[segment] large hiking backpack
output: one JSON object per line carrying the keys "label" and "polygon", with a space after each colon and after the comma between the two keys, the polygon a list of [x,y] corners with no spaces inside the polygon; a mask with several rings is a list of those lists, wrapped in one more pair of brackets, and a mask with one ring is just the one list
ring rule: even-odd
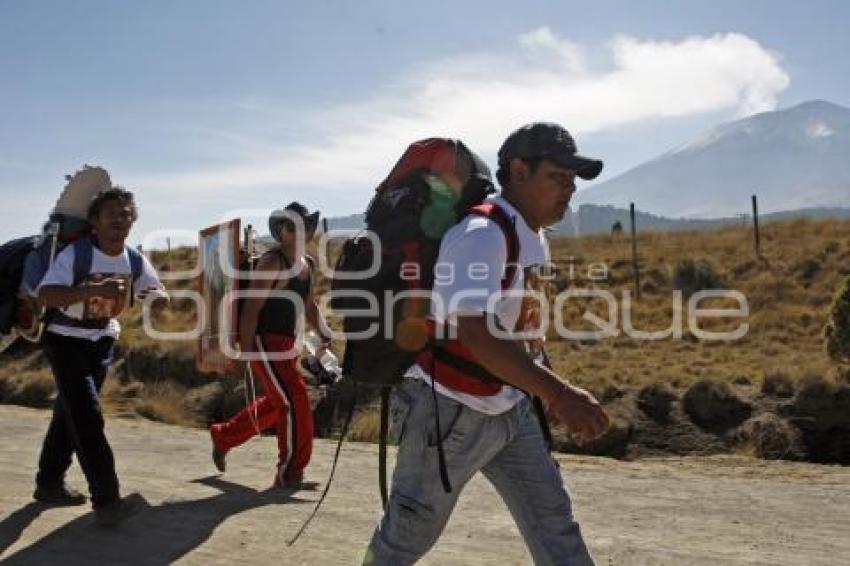
{"label": "large hiking backpack", "polygon": [[112,186],[108,172],[101,167],[85,165],[72,175],[65,175],[66,183],[41,234],[15,239],[0,246],[0,336],[14,333],[36,342],[40,336],[41,319],[45,313],[36,303],[31,296],[56,254],[65,246],[88,234],[91,228],[85,219],[92,198],[99,192]]}
{"label": "large hiking backpack", "polygon": [[[343,312],[346,347],[343,363],[343,374],[357,383],[381,387],[381,399],[379,462],[379,480],[382,502],[387,505],[386,454],[390,388],[401,381],[404,373],[425,349],[433,346],[433,328],[428,319],[430,304],[428,294],[434,282],[434,270],[442,237],[448,229],[470,213],[493,219],[506,237],[508,256],[503,289],[513,281],[519,252],[518,238],[512,220],[497,206],[484,202],[484,198],[495,191],[489,170],[485,163],[458,140],[431,138],[411,144],[379,187],[366,212],[366,226],[371,235],[361,234],[345,242],[335,269],[331,307]],[[443,488],[451,492],[441,443],[437,444]],[[345,316],[343,311],[357,311],[357,316]],[[370,336],[361,334],[371,328]]]}
{"label": "large hiking backpack", "polygon": [[[345,242],[335,270],[331,306],[338,311],[360,310],[358,316],[345,317],[343,323],[347,339],[343,368],[346,377],[362,384],[384,386],[397,384],[429,341],[427,318],[430,309],[427,294],[433,285],[434,271],[441,239],[447,230],[470,212],[495,190],[487,166],[459,140],[432,138],[411,144],[386,179],[379,185],[366,213],[366,228],[372,235],[361,234]],[[371,302],[379,307],[374,317],[366,315]],[[361,337],[371,327],[373,336]],[[363,297],[364,292],[370,294],[374,299]]]}
{"label": "large hiking backpack", "polygon": [[26,258],[36,247],[40,236],[29,236],[12,240],[0,246],[0,335],[9,335],[17,321],[22,321],[26,313],[19,312],[21,305],[18,299],[19,290],[21,286]]}
{"label": "large hiking backpack", "polygon": [[34,299],[35,290],[55,257],[65,246],[87,234],[90,228],[87,222],[59,213],[54,213],[44,227],[42,234],[14,239],[0,246],[0,334],[5,335],[14,333],[32,341],[39,341],[41,324],[45,312]]}

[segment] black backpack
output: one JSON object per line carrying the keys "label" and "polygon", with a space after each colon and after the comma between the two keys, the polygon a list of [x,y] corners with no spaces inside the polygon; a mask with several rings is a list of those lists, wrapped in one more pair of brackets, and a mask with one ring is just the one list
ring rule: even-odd
{"label": "black backpack", "polygon": [[[331,308],[339,311],[358,310],[358,316],[343,317],[346,345],[342,367],[344,376],[358,384],[380,387],[381,399],[379,461],[379,481],[383,506],[387,505],[386,448],[391,387],[400,383],[404,373],[423,350],[433,345],[428,318],[430,307],[428,295],[434,281],[434,270],[443,234],[468,214],[478,214],[495,220],[505,235],[508,246],[508,269],[515,269],[519,251],[518,237],[511,221],[497,206],[483,203],[487,196],[495,192],[489,169],[483,161],[458,140],[431,138],[411,144],[386,179],[379,185],[366,213],[366,225],[372,236],[363,234],[346,241],[336,265],[332,286]],[[437,443],[442,481],[446,491],[451,491],[441,443]],[[369,292],[378,306],[376,316],[364,316],[370,305],[370,300],[352,294]],[[372,337],[354,337],[370,328],[377,330]],[[413,293],[402,300],[393,300],[393,296],[408,291]],[[393,301],[389,317],[387,298]],[[375,248],[379,241],[380,256]],[[358,273],[361,278],[350,279]]]}
{"label": "black backpack", "polygon": [[12,240],[0,246],[0,335],[6,335],[10,334],[17,321],[25,315],[19,311],[18,293],[21,286],[26,258],[36,247],[42,238],[38,236],[28,236]]}
{"label": "black backpack", "polygon": [[[428,343],[426,320],[429,310],[427,295],[433,284],[434,270],[442,235],[495,190],[486,164],[458,140],[433,138],[412,143],[383,183],[379,185],[366,213],[366,226],[373,236],[359,235],[345,242],[333,276],[331,307],[337,310],[368,309],[370,301],[352,294],[370,292],[378,302],[378,316],[344,317],[343,327],[347,337],[343,368],[346,377],[365,385],[388,386],[399,383],[404,372]],[[406,291],[414,292],[413,296],[393,302],[391,318],[384,316],[388,291],[394,295]],[[378,330],[372,338],[351,338],[370,328]],[[376,257],[375,238],[380,242],[380,256]],[[349,278],[368,274],[372,266],[378,266],[369,277]]]}

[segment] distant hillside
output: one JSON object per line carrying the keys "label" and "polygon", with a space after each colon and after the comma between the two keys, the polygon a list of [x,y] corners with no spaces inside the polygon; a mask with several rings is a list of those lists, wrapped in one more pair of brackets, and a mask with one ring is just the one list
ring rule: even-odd
{"label": "distant hillside", "polygon": [[365,225],[365,214],[356,214],[348,216],[328,218],[329,229],[344,230],[352,229],[357,230],[362,229]]}
{"label": "distant hillside", "polygon": [[732,217],[748,210],[750,194],[759,194],[761,209],[766,212],[819,207],[845,207],[850,205],[850,110],[825,101],[810,101],[788,109],[763,113],[719,126],[698,139],[668,152],[612,179],[590,187],[576,195],[576,204],[609,204],[625,208],[632,201],[641,209],[672,217]]}
{"label": "distant hillside", "polygon": [[[616,222],[620,222],[624,231],[628,231],[630,226],[630,213],[628,209],[605,205],[584,204],[579,206],[577,210],[572,212],[560,223],[553,227],[555,235],[574,236],[609,233]],[[743,214],[733,217],[707,219],[669,218],[636,210],[636,224],[638,230],[667,231],[710,230],[724,227],[752,223],[752,214]],[[850,208],[805,208],[796,210],[783,211],[760,215],[760,222],[765,223],[799,218],[818,219],[850,219]]]}
{"label": "distant hillside", "polygon": [[[553,227],[553,235],[562,236],[570,236],[609,233],[615,222],[619,221],[625,231],[629,228],[629,210],[608,205],[583,204],[573,211],[560,223]],[[636,222],[639,230],[668,231],[707,230],[751,222],[751,214],[742,214],[734,217],[703,219],[681,218],[670,218],[636,210]],[[850,208],[832,208],[820,207],[776,212],[760,215],[760,220],[765,223],[798,218],[821,219],[850,219]],[[361,214],[329,219],[329,228],[334,229],[362,229],[364,225],[364,216]]]}

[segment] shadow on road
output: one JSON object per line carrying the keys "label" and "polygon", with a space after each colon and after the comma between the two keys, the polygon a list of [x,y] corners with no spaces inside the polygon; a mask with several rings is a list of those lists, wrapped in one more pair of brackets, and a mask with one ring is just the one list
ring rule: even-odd
{"label": "shadow on road", "polygon": [[42,512],[49,507],[41,503],[33,501],[14,512],[0,522],[0,555],[18,540],[25,529],[40,516]]}
{"label": "shadow on road", "polygon": [[[241,512],[269,505],[310,502],[276,488],[260,491],[223,480],[214,476],[192,481],[218,489],[218,494],[202,499],[171,502],[167,501],[157,506],[149,506],[145,501],[143,510],[114,529],[95,526],[92,512],[68,523],[24,549],[2,560],[2,564],[44,564],[70,566],[86,564],[142,564],[149,565],[170,564],[205,542],[216,528],[226,519]],[[31,503],[14,512],[0,523],[0,553],[14,543],[29,524],[35,520],[45,507],[35,503]]]}

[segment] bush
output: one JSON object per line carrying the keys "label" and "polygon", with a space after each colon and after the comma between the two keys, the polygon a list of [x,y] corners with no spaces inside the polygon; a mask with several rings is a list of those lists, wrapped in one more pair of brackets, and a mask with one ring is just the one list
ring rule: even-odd
{"label": "bush", "polygon": [[199,425],[198,419],[186,406],[184,400],[186,393],[186,388],[169,381],[164,382],[144,387],[134,402],[134,409],[137,414],[150,420],[171,424],[194,427]]}
{"label": "bush", "polygon": [[721,278],[710,263],[704,260],[695,261],[687,259],[677,263],[673,280],[673,288],[682,290],[683,294],[687,296],[702,290],[722,288],[725,286]]}
{"label": "bush", "polygon": [[738,441],[750,448],[755,456],[765,459],[800,459],[803,455],[800,431],[792,426],[782,418],[772,413],[764,413],[746,421],[740,428],[738,432]]}
{"label": "bush", "polygon": [[837,427],[850,429],[850,386],[837,383],[825,377],[813,376],[806,379],[800,387],[793,401],[783,406],[783,410],[788,414],[795,417],[799,420],[798,426],[804,430],[827,431]]}
{"label": "bush", "polygon": [[561,452],[620,458],[625,458],[628,454],[628,449],[634,433],[634,426],[625,419],[614,416],[611,420],[609,429],[601,437],[582,445],[576,444],[563,427],[556,427],[553,431],[553,451]]}
{"label": "bush", "polygon": [[638,392],[637,403],[638,408],[653,420],[659,423],[668,423],[673,403],[678,399],[676,392],[670,387],[663,383],[654,383],[644,387]]}
{"label": "bush", "polygon": [[789,398],[794,396],[795,390],[795,385],[793,380],[788,374],[781,371],[766,374],[763,379],[761,387],[761,392],[766,396],[782,398]]}
{"label": "bush", "polygon": [[380,436],[380,411],[378,407],[367,407],[355,415],[348,432],[348,440],[355,442],[365,442],[378,443]]}
{"label": "bush", "polygon": [[828,322],[825,328],[825,340],[827,353],[835,361],[841,363],[850,363],[850,276],[844,280],[837,294],[830,309]]}
{"label": "bush", "polygon": [[807,379],[800,387],[794,399],[780,406],[780,412],[802,432],[802,437],[810,460],[816,462],[850,464],[850,385],[840,384],[823,377],[813,377]]}
{"label": "bush", "polygon": [[715,432],[723,432],[740,424],[748,418],[753,410],[751,404],[739,398],[732,390],[728,383],[709,380],[702,380],[695,383],[688,389],[683,397],[683,408],[693,422],[702,428]]}
{"label": "bush", "polygon": [[821,270],[822,266],[821,262],[814,258],[806,258],[795,265],[794,270],[797,274],[798,278],[803,284],[805,286],[809,286]]}
{"label": "bush", "polygon": [[35,408],[48,408],[52,406],[55,389],[55,384],[52,374],[49,369],[43,368],[38,370],[20,371],[15,375],[0,379],[0,402]]}

